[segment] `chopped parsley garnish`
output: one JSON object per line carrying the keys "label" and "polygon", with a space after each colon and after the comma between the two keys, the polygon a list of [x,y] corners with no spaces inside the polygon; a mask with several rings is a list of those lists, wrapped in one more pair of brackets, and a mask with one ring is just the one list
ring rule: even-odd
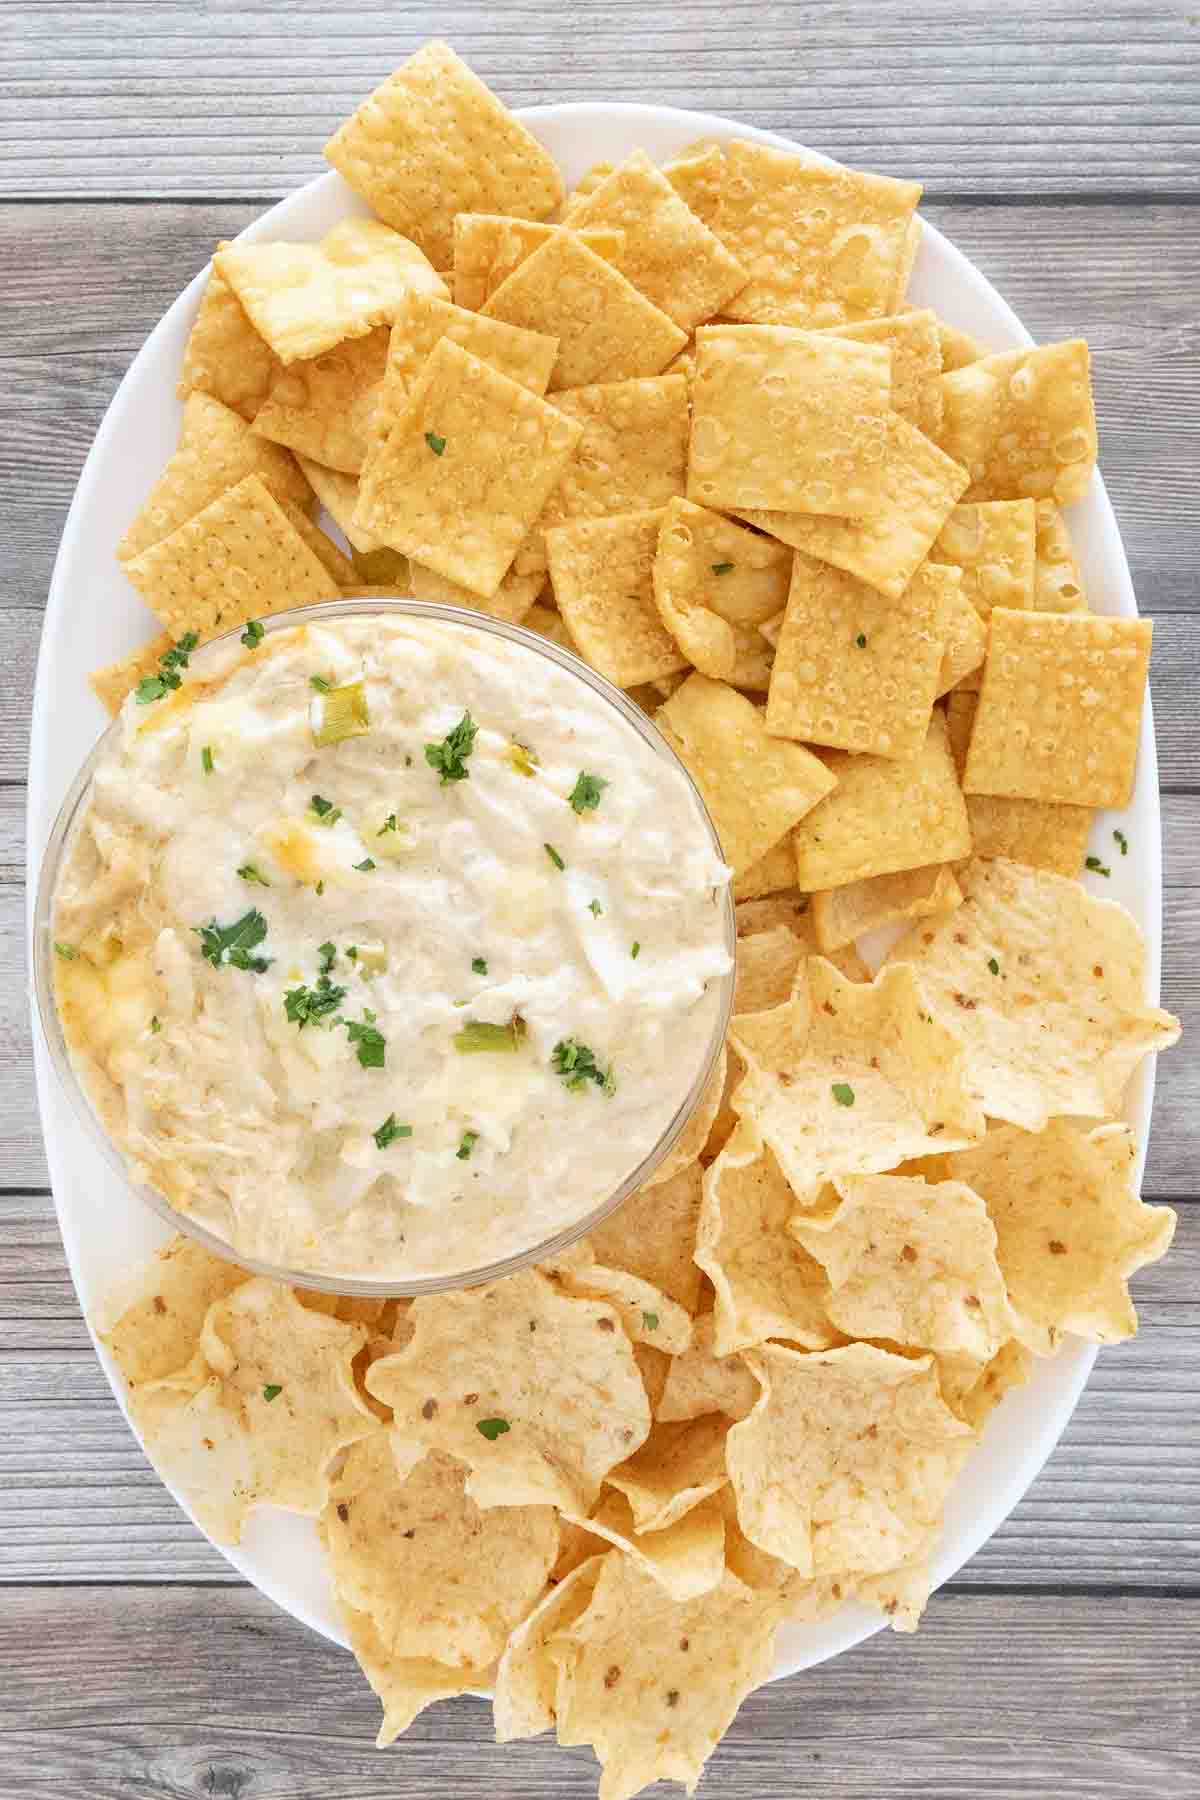
{"label": "chopped parsley garnish", "polygon": [[712,564],[711,569],[714,574],[721,576],[726,574],[732,571],[735,565],[731,560]]}
{"label": "chopped parsley garnish", "polygon": [[424,752],[427,763],[440,774],[442,786],[470,778],[466,764],[473,751],[478,728],[468,710],[440,743],[427,743]]}
{"label": "chopped parsley garnish", "polygon": [[468,1130],[463,1133],[456,1154],[458,1160],[468,1160],[478,1139],[479,1133]]}
{"label": "chopped parsley garnish", "polygon": [[639,941],[634,941],[631,947],[631,958],[636,960],[640,953],[641,946]]}
{"label": "chopped parsley garnish", "polygon": [[601,903],[595,898],[588,904],[588,910],[596,917],[602,916],[603,910]]}
{"label": "chopped parsley garnish", "polygon": [[657,1313],[650,1311],[642,1311],[642,1318],[645,1329],[652,1331],[657,1329],[660,1321]]}
{"label": "chopped parsley garnish", "polygon": [[274,1401],[282,1391],[282,1384],[266,1384],[263,1388],[263,1398],[268,1403]]}
{"label": "chopped parsley garnish", "polygon": [[241,643],[248,648],[256,648],[261,642],[265,634],[265,628],[259,620],[251,620],[246,625],[241,635]]}
{"label": "chopped parsley garnish", "polygon": [[598,808],[602,791],[610,784],[606,779],[581,771],[569,799],[569,803],[574,811],[578,814]]}
{"label": "chopped parsley garnish", "polygon": [[834,1083],[831,1090],[833,1097],[838,1104],[844,1107],[852,1107],[855,1102],[855,1094],[853,1088],[847,1083]]}
{"label": "chopped parsley garnish", "polygon": [[370,872],[375,870],[377,866],[373,859],[367,857],[360,863],[353,865],[354,869],[359,872]]}
{"label": "chopped parsley garnish", "polygon": [[310,802],[311,809],[322,824],[331,827],[342,817],[341,809],[334,806],[332,802],[318,794],[312,794]]}
{"label": "chopped parsley garnish", "polygon": [[994,956],[988,959],[988,965],[989,970],[994,976],[998,976],[1000,972],[1000,966],[998,961]]}
{"label": "chopped parsley garnish", "polygon": [[389,814],[383,825],[376,834],[377,837],[381,837],[390,832],[393,833],[397,832],[397,817],[395,813]]}
{"label": "chopped parsley garnish", "polygon": [[563,859],[554,846],[547,842],[542,846],[551,861],[560,872],[565,870],[566,865]]}
{"label": "chopped parsley garnish", "polygon": [[240,866],[236,871],[238,876],[246,882],[267,887],[271,885],[256,867],[249,862]]}
{"label": "chopped parsley garnish", "polygon": [[329,692],[332,686],[331,682],[326,678],[320,675],[314,674],[309,677],[310,685],[317,691],[323,693]]}
{"label": "chopped parsley garnish", "polygon": [[1111,868],[1103,864],[1096,855],[1088,855],[1085,861],[1085,866],[1087,870],[1095,872],[1107,877],[1111,877]]}
{"label": "chopped parsley garnish", "polygon": [[427,431],[424,435],[428,448],[436,455],[440,457],[444,452],[447,440],[431,431]]}
{"label": "chopped parsley garnish", "polygon": [[381,1068],[385,1066],[386,1041],[375,1025],[376,1014],[365,1008],[362,1022],[343,1020],[350,1040],[355,1046],[359,1063],[363,1068]]}
{"label": "chopped parsley garnish", "polygon": [[75,960],[79,953],[75,947],[62,941],[54,941],[54,952],[64,961]]}
{"label": "chopped parsley garnish", "polygon": [[410,1125],[398,1123],[393,1111],[373,1133],[377,1147],[381,1150],[388,1148],[395,1140],[412,1137],[413,1129]]}
{"label": "chopped parsley garnish", "polygon": [[325,885],[323,880],[318,880],[315,886],[315,892],[318,897],[323,896]]}
{"label": "chopped parsley garnish", "polygon": [[866,635],[860,632],[855,639],[856,648],[864,649],[867,645],[867,640]]}
{"label": "chopped parsley garnish", "polygon": [[1120,849],[1122,857],[1128,854],[1128,840],[1124,832],[1119,829],[1114,829],[1113,836]]}
{"label": "chopped parsley garnish", "polygon": [[488,963],[483,957],[476,957],[472,959],[471,967],[473,972],[480,976],[486,976],[488,973]]}
{"label": "chopped parsley garnish", "polygon": [[615,1081],[611,1067],[606,1070],[599,1067],[592,1049],[576,1040],[569,1038],[556,1043],[552,1055],[552,1067],[562,1078],[569,1091],[581,1091],[591,1081],[610,1097],[615,1091]]}
{"label": "chopped parsley garnish", "polygon": [[490,1441],[494,1441],[511,1429],[510,1422],[501,1418],[488,1418],[477,1422],[476,1427],[480,1434]]}
{"label": "chopped parsley garnish", "polygon": [[309,1024],[319,1025],[325,1023],[345,996],[347,989],[331,982],[327,973],[322,973],[313,987],[302,985],[287,991],[284,997],[284,1008],[287,1019],[302,1029]]}
{"label": "chopped parsley garnish", "polygon": [[[332,969],[336,960],[336,947],[332,941],[327,941],[318,946],[319,970],[320,974],[328,974]],[[353,950],[347,953],[352,956],[357,953]]]}
{"label": "chopped parsley garnish", "polygon": [[219,926],[214,918],[207,925],[195,928],[202,940],[201,954],[215,966],[226,964],[248,972],[261,973],[267,969],[270,959],[260,956],[254,957],[249,954],[267,936],[267,922],[257,908],[253,908],[229,926]]}
{"label": "chopped parsley garnish", "polygon": [[509,745],[506,753],[508,760],[515,771],[528,779],[534,776],[538,763],[538,758],[530,748],[514,741]]}
{"label": "chopped parsley garnish", "polygon": [[152,1016],[149,1024],[149,1028],[152,1035],[156,1035],[160,1033],[162,1029],[161,1021],[157,1015]]}
{"label": "chopped parsley garnish", "polygon": [[214,761],[211,746],[206,745],[201,748],[201,761],[202,769],[205,774],[211,774],[214,770]]}
{"label": "chopped parsley garnish", "polygon": [[187,667],[191,653],[197,646],[199,640],[197,632],[189,631],[161,656],[157,675],[144,677],[138,683],[135,690],[136,702],[141,705],[149,704],[163,697],[168,690],[177,690],[181,684],[181,671]]}
{"label": "chopped parsley garnish", "polygon": [[463,1054],[516,1051],[526,1036],[527,1028],[524,1020],[518,1012],[506,1025],[482,1021],[467,1021],[462,1029],[453,1038],[454,1049]]}

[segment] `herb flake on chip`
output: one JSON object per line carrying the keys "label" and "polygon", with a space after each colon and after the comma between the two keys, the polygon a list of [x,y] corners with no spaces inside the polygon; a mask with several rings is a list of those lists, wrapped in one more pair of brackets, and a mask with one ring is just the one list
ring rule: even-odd
{"label": "herb flake on chip", "polygon": [[241,635],[240,641],[246,648],[255,649],[261,642],[265,634],[265,628],[259,620],[250,620],[246,625]]}
{"label": "herb flake on chip", "polygon": [[544,850],[551,861],[560,872],[565,870],[566,866],[565,862],[555,847],[551,844],[547,842],[543,844]]}
{"label": "herb flake on chip", "polygon": [[494,1441],[511,1430],[510,1422],[501,1418],[488,1418],[476,1422],[476,1428],[483,1437],[489,1441]]}
{"label": "herb flake on chip", "polygon": [[601,916],[603,912],[602,904],[595,898],[589,902],[588,909],[595,917]]}
{"label": "herb flake on chip", "polygon": [[990,971],[994,976],[998,976],[1000,972],[1000,966],[997,958],[993,956],[988,959],[988,967]]}
{"label": "herb flake on chip", "polygon": [[206,925],[194,928],[201,937],[201,954],[217,968],[225,964],[248,972],[263,973],[268,968],[270,959],[260,956],[251,956],[250,952],[266,938],[268,928],[265,918],[255,907],[229,926],[220,926],[214,918]]}
{"label": "herb flake on chip", "polygon": [[598,809],[602,792],[610,783],[605,779],[582,770],[569,797],[569,804],[577,814]]}
{"label": "herb flake on chip", "polygon": [[722,576],[732,571],[735,565],[731,560],[711,564],[711,570],[715,575]]}
{"label": "herb flake on chip", "polygon": [[641,946],[639,941],[634,941],[630,952],[632,960],[636,960],[640,954]]}
{"label": "herb flake on chip", "polygon": [[848,1083],[833,1083],[831,1089],[833,1097],[837,1104],[848,1108],[853,1106],[855,1102],[855,1094],[853,1089]]}
{"label": "herb flake on chip", "polygon": [[150,1020],[149,1025],[149,1029],[152,1035],[158,1035],[162,1030],[162,1025],[161,1021],[157,1015],[153,1015]]}
{"label": "herb flake on chip", "polygon": [[590,1083],[596,1084],[608,1097],[615,1093],[616,1084],[611,1066],[606,1070],[600,1066],[591,1048],[571,1038],[558,1041],[552,1053],[552,1068],[561,1077],[568,1091],[580,1092]]}
{"label": "herb flake on chip", "polygon": [[660,1323],[659,1316],[656,1312],[648,1311],[643,1310],[642,1315],[643,1325],[646,1330],[652,1331],[657,1329]]}
{"label": "herb flake on chip", "polygon": [[440,785],[444,786],[469,778],[469,770],[466,765],[473,752],[478,728],[468,711],[464,711],[463,717],[439,743],[427,743],[424,748],[426,763],[440,774]]}
{"label": "herb flake on chip", "polygon": [[373,1132],[374,1141],[380,1150],[384,1150],[397,1140],[409,1138],[414,1134],[411,1125],[398,1123],[394,1112],[390,1112],[384,1122]]}
{"label": "herb flake on chip", "polygon": [[373,859],[367,857],[361,862],[353,865],[354,869],[359,872],[371,872],[375,870],[377,865]]}
{"label": "herb flake on chip", "polygon": [[55,954],[65,961],[71,961],[77,959],[79,952],[75,947],[63,941],[54,941]]}
{"label": "herb flake on chip", "polygon": [[427,446],[437,456],[442,456],[446,447],[446,439],[431,431],[426,431],[424,435]]}
{"label": "herb flake on chip", "polygon": [[855,642],[857,648],[865,649],[867,645],[867,637],[861,632],[856,635]]}
{"label": "herb flake on chip", "polygon": [[273,1383],[264,1385],[263,1390],[263,1397],[265,1401],[269,1403],[275,1400],[282,1391],[282,1385]]}

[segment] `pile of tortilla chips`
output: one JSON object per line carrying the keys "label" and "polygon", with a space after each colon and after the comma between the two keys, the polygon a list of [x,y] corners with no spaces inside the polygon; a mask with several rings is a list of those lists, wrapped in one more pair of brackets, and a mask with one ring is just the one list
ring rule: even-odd
{"label": "pile of tortilla chips", "polygon": [[[740,932],[737,1004],[726,1057],[681,1141],[650,1183],[588,1241],[492,1287],[403,1301],[347,1299],[280,1288],[178,1239],[110,1301],[103,1328],[149,1454],[215,1538],[235,1543],[251,1510],[278,1505],[316,1518],[346,1630],[383,1709],[382,1744],[437,1698],[491,1686],[501,1741],[545,1731],[597,1750],[606,1800],[666,1777],[692,1787],[744,1695],[771,1672],[776,1628],[862,1602],[912,1630],[925,1602],[946,1498],[992,1409],[1069,1335],[1111,1344],[1136,1330],[1127,1278],[1167,1249],[1175,1217],[1139,1201],[1122,1096],[1142,1056],[1175,1041],[1177,1022],[1144,1003],[1143,944],[1130,916],[1077,881],[1095,808],[1126,806],[1132,787],[1151,625],[1091,614],[1060,509],[1086,492],[1097,450],[1085,343],[993,353],[904,296],[920,240],[919,187],[746,142],[697,144],[659,170],[641,152],[590,172],[570,196],[546,151],[444,44],[429,44],[386,81],[332,139],[327,156],[373,211],[312,244],[221,245],[184,357],[180,446],[122,540],[119,556],[165,633],[94,683],[113,708],[176,640],[347,591],[409,593],[524,622],[577,653],[645,705],[702,790],[734,873]],[[1118,828],[1087,861],[1101,876],[1130,843]],[[884,926],[900,939],[865,962],[858,941]],[[319,500],[348,549],[312,521]]]}

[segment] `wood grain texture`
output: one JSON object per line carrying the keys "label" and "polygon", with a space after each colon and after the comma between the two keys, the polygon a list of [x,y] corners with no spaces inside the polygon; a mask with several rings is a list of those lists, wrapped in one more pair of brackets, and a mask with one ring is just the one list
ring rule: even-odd
{"label": "wood grain texture", "polygon": [[430,35],[447,38],[512,106],[584,100],[647,101],[716,112],[791,135],[841,159],[923,179],[933,194],[1190,192],[1200,172],[1195,20],[1186,4],[1085,6],[1066,0],[919,0],[905,7],[761,0],[697,0],[651,9],[634,0],[584,0],[565,15],[532,3],[314,4],[267,0],[238,5],[8,2],[22,29],[9,33],[2,65],[3,191],[10,195],[279,196],[323,168],[320,149],[334,128],[384,76]]}

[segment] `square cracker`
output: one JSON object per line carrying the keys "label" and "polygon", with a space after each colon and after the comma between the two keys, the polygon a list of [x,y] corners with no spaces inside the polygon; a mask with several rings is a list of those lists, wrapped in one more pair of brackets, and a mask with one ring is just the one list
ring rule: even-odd
{"label": "square cracker", "polygon": [[[1094,811],[1087,806],[970,794],[965,796],[973,843],[973,853],[980,857],[999,857],[1073,877],[1080,875]],[[977,694],[960,691],[947,696],[946,717],[950,744],[961,779],[978,703]]]}
{"label": "square cracker", "polygon": [[695,668],[715,679],[760,688],[769,680],[770,648],[756,627],[761,619],[772,616],[786,600],[792,552],[775,542],[679,497],[669,503],[660,534],[653,575],[654,597],[664,623]]}
{"label": "square cracker", "polygon": [[888,500],[884,477],[890,382],[890,352],[882,346],[855,344],[832,335],[773,326],[708,326],[697,331],[688,499],[710,507],[864,516],[880,512]]}
{"label": "square cracker", "polygon": [[637,149],[617,170],[572,209],[572,227],[604,227],[622,232],[623,240],[612,260],[627,280],[686,331],[714,315],[745,285],[748,273],[684,201],[665,174],[653,165],[645,152]]}
{"label": "square cracker", "polygon": [[883,316],[895,310],[895,300],[911,258],[910,227],[922,191],[920,184],[813,162],[800,155],[739,139],[726,145],[722,202],[714,231],[749,272],[748,285],[724,307],[727,314],[738,319],[815,328]]}
{"label": "square cracker", "polygon": [[325,146],[326,158],[384,221],[414,240],[440,270],[451,267],[454,217],[461,212],[483,212],[543,219],[563,201],[564,184],[554,159],[445,42],[435,41],[425,44],[368,97]]}
{"label": "square cracker", "polygon": [[345,536],[353,551],[368,555],[385,547],[381,539],[354,524],[354,513],[358,504],[359,479],[345,472],[329,469],[298,453],[297,462],[319,501]]}
{"label": "square cracker", "polygon": [[488,299],[482,314],[558,337],[561,349],[550,387],[565,388],[659,374],[687,343],[687,335],[615,269],[569,230],[556,234],[524,260]]}
{"label": "square cracker", "polygon": [[987,356],[991,353],[971,335],[939,318],[937,322],[942,359],[942,373],[949,373]]}
{"label": "square cracker", "polygon": [[1152,635],[1152,621],[1081,614],[1056,615],[995,608],[991,616],[989,651],[964,771],[963,786],[967,792],[1122,809],[1131,799]]}
{"label": "square cracker", "polygon": [[695,673],[665,702],[655,721],[691,774],[711,815],[727,860],[737,876],[753,866],[828,794],[836,779],[811,751],[768,735],[761,711],[734,689]]}
{"label": "square cracker", "polygon": [[965,681],[969,683],[984,661],[987,649],[987,627],[962,590],[962,571],[957,566],[926,561],[913,582],[923,581],[936,589],[941,599],[940,627],[943,639],[943,652],[935,692],[940,696]]}
{"label": "square cracker", "polygon": [[387,363],[390,327],[384,324],[362,337],[347,339],[318,356],[285,365],[276,362],[276,372],[254,422],[256,433],[330,468],[353,474],[360,470],[370,447],[372,422]]}
{"label": "square cracker", "polygon": [[894,412],[888,416],[885,455],[880,468],[885,498],[884,508],[869,518],[809,516],[798,511],[765,511],[736,508],[742,518],[795,547],[856,575],[891,598],[898,598],[910,582],[968,482],[967,472],[907,421]]}
{"label": "square cracker", "polygon": [[125,564],[126,573],[159,620],[175,640],[190,630],[205,638],[255,618],[333,597],[338,590],[328,573],[292,525],[259,476],[248,476],[171,534]]}
{"label": "square cracker", "polygon": [[846,340],[882,345],[892,354],[890,406],[894,410],[934,440],[943,417],[940,381],[942,367],[936,317],[930,309],[911,309],[888,317],[825,329]]}
{"label": "square cracker", "polygon": [[948,743],[944,715],[935,708],[924,745],[916,759],[906,762],[833,750],[823,758],[838,783],[831,794],[793,832],[798,886],[808,891],[829,889],[871,877],[958,859],[970,853],[971,841],[966,809]]}
{"label": "square cracker", "polygon": [[448,298],[447,287],[416,246],[375,219],[347,219],[318,243],[235,243],[215,257],[215,267],[232,288],[256,330],[284,364],[319,355],[347,338],[360,337],[391,320],[402,296],[413,290]]}
{"label": "square cracker", "polygon": [[441,338],[430,353],[386,440],[371,457],[361,481],[355,521],[413,559],[484,597],[495,593],[518,548],[574,451],[581,432],[579,424],[447,338]]}
{"label": "square cracker", "polygon": [[551,578],[558,607],[580,655],[617,686],[630,687],[664,678],[687,667],[686,659],[662,623],[652,599],[652,569],[662,516],[661,509],[562,524],[545,534]]}
{"label": "square cracker", "polygon": [[662,172],[689,209],[714,233],[719,218],[726,165],[722,146],[714,141],[701,140],[681,151],[673,160],[663,166]]}
{"label": "square cracker", "polygon": [[1090,610],[1081,572],[1066,525],[1058,508],[1052,501],[1037,501],[1035,505],[1036,532],[1033,606],[1035,610],[1053,612],[1086,612]]}
{"label": "square cracker", "polygon": [[1004,502],[962,503],[953,508],[929,552],[937,562],[958,566],[962,572],[962,591],[984,621],[996,604],[1013,610],[1028,609],[1034,605],[1035,541],[1035,503],[1029,499]]}
{"label": "square cracker", "polygon": [[[214,266],[211,271],[185,349],[176,396],[183,402],[195,391],[207,393],[248,420],[253,420],[268,390],[278,362],[272,351],[255,330],[236,295]],[[218,254],[230,247],[226,241],[217,244]]]}
{"label": "square cracker", "polygon": [[768,692],[766,724],[772,734],[878,756],[911,760],[920,752],[928,732],[943,649],[941,586],[920,574],[898,600],[888,600],[856,578],[795,551],[791,585]]}
{"label": "square cracker", "polygon": [[[535,250],[567,227],[493,214],[463,213],[454,218],[453,297],[456,306],[478,312],[507,277]],[[612,261],[622,242],[621,232],[600,228],[579,231],[580,240],[605,260]]]}
{"label": "square cracker", "polygon": [[118,544],[117,555],[122,562],[150,548],[250,474],[259,474],[273,494],[303,506],[312,502],[308,483],[288,451],[257,436],[241,416],[208,394],[196,391],[185,402],[179,447],[168,461],[142,507]]}
{"label": "square cracker", "polygon": [[970,472],[967,500],[1050,499],[1063,506],[1085,496],[1097,455],[1097,430],[1090,382],[1088,345],[1077,339],[1034,348],[990,355],[942,377],[943,421],[937,442]]}
{"label": "square cracker", "polygon": [[324,568],[336,587],[345,589],[360,588],[362,577],[352,562],[333,541],[309,516],[306,512],[289,500],[281,498],[278,503],[290,523]]}

